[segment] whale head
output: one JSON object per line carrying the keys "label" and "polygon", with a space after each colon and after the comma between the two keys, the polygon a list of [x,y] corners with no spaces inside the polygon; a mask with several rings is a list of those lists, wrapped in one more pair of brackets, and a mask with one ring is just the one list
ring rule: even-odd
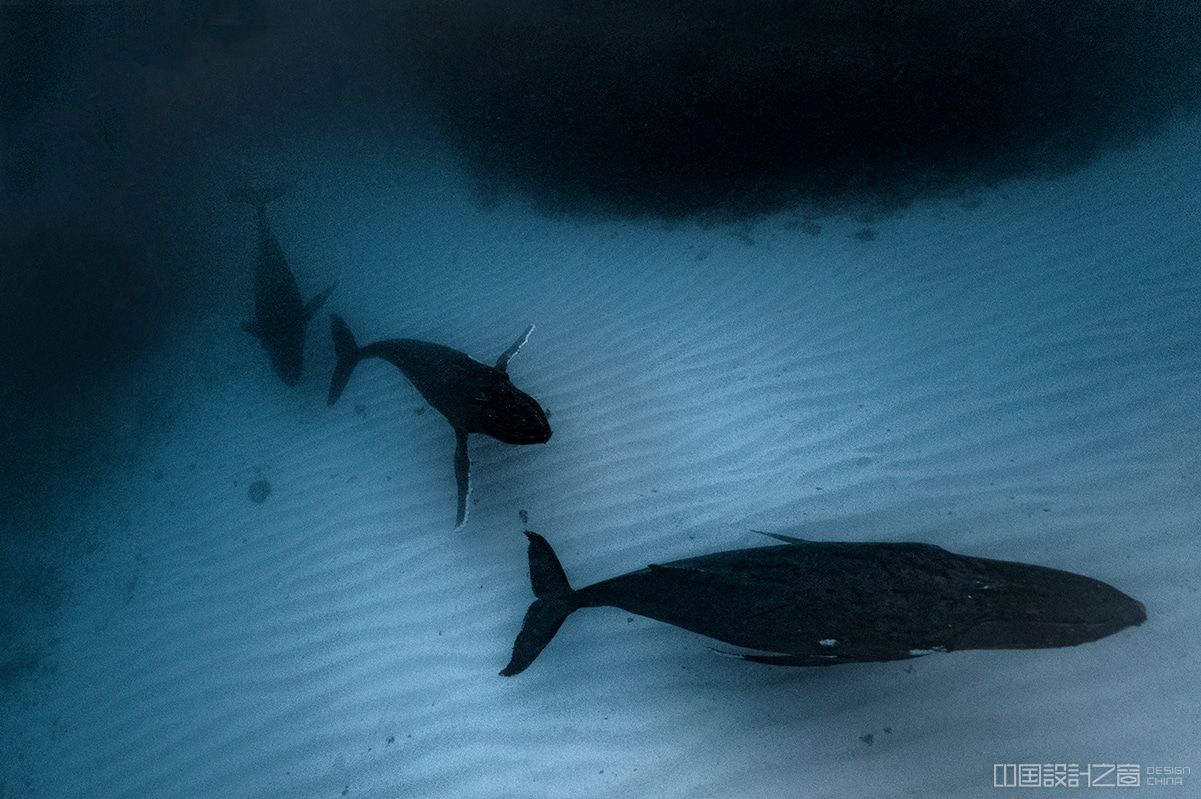
{"label": "whale head", "polygon": [[481,431],[505,443],[524,445],[546,443],[552,437],[552,431],[546,414],[538,402],[528,395],[510,386],[503,400],[489,409],[487,424],[487,429]]}

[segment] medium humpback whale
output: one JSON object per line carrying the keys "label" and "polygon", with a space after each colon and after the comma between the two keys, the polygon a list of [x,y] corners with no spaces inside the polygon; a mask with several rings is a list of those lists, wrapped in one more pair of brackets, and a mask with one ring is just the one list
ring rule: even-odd
{"label": "medium humpback whale", "polygon": [[336,315],[331,315],[331,329],[337,360],[329,391],[328,402],[331,407],[341,395],[356,365],[365,358],[377,357],[392,363],[410,380],[427,402],[447,419],[456,433],[455,469],[458,488],[456,529],[461,528],[467,519],[470,484],[469,433],[481,433],[511,444],[536,444],[548,442],[552,434],[545,412],[534,399],[514,386],[507,372],[509,361],[525,343],[534,328],[530,326],[499,358],[494,367],[481,363],[458,351],[442,345],[413,339],[382,340],[360,347],[346,323]]}
{"label": "medium humpback whale", "polygon": [[723,552],[656,565],[574,590],[548,542],[536,533],[528,532],[530,581],[536,598],[528,609],[503,676],[514,676],[529,667],[571,612],[584,607],[611,606],[677,626],[753,652],[736,654],[745,660],[779,666],[820,666],[905,659],[931,653],[973,649],[1019,649],[1070,646],[1092,641],[1145,621],[1145,607],[1111,586],[1090,577],[1039,566],[960,555],[933,545],[918,543],[851,543],[815,542],[768,534],[785,544]]}
{"label": "medium humpback whale", "polygon": [[302,368],[305,339],[309,320],[320,309],[335,288],[336,282],[305,303],[279,244],[271,229],[266,216],[266,205],[291,191],[292,186],[281,184],[261,189],[236,188],[230,191],[230,199],[254,206],[257,212],[259,248],[255,277],[255,315],[253,321],[244,323],[243,328],[258,340],[267,352],[275,370],[286,385],[293,386],[298,382]]}

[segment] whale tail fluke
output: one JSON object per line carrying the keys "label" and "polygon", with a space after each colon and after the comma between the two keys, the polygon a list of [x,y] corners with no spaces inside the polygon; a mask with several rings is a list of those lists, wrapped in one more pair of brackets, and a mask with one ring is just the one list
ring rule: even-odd
{"label": "whale tail fluke", "polygon": [[529,539],[529,564],[531,584],[536,598],[527,611],[520,631],[514,643],[512,655],[509,664],[499,673],[503,676],[513,676],[525,670],[552,639],[568,616],[579,607],[577,595],[568,582],[562,566],[549,543],[536,533],[527,530],[526,535]]}
{"label": "whale tail fluke", "polygon": [[357,364],[362,357],[361,351],[350,329],[343,319],[335,314],[331,314],[331,331],[337,362],[331,380],[328,397],[328,405],[334,405],[343,392],[352,373]]}
{"label": "whale tail fluke", "polygon": [[231,201],[248,204],[262,210],[268,204],[293,192],[296,187],[290,183],[278,183],[272,185],[256,188],[245,186],[235,186],[230,189],[228,195]]}

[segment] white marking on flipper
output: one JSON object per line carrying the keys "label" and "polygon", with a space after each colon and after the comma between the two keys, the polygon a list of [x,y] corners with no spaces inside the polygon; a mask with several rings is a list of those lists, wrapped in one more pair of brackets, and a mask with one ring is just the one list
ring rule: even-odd
{"label": "white marking on flipper", "polygon": [[495,368],[502,372],[507,372],[508,364],[512,357],[518,353],[528,340],[535,328],[535,326],[531,324],[519,338],[507,349],[500,355],[496,363]]}

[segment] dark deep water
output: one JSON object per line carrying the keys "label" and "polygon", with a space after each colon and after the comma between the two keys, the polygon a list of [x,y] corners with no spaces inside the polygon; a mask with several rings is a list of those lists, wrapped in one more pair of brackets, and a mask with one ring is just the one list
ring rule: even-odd
{"label": "dark deep water", "polygon": [[[412,2],[341,5],[228,1],[193,4],[0,4],[0,491],[1,796],[408,795],[855,795],[896,785],[901,793],[991,794],[992,763],[1072,759],[1200,768],[1196,695],[1198,407],[1198,91],[1201,86],[1201,10],[1174,0],[660,3]],[[652,562],[748,544],[748,527],[851,540],[926,540],[960,551],[1068,568],[1112,582],[1148,605],[1149,624],[1089,647],[998,660],[961,656],[815,675],[713,661],[703,640],[619,615],[573,619],[520,684],[495,677],[529,599],[521,528],[526,519],[564,549],[568,572],[595,580]],[[345,316],[364,339],[410,336],[445,342],[489,364],[531,322],[538,327],[512,365],[513,381],[545,404],[556,436],[543,448],[474,443],[472,523],[452,538],[454,435],[392,371],[363,365],[338,407],[326,409],[330,310]],[[252,312],[256,213],[227,199],[231,186],[295,183],[266,213],[306,301],[336,279],[338,287],[310,325],[299,386],[286,388],[241,325]]]}

